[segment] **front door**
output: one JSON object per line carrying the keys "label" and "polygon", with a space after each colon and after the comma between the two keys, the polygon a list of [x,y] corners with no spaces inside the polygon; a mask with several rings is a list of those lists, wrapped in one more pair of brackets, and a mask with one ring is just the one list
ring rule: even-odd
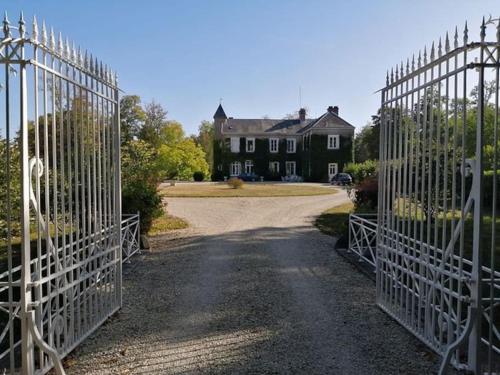
{"label": "front door", "polygon": [[331,181],[332,177],[338,173],[338,164],[336,163],[329,163],[328,166],[328,171],[329,181]]}

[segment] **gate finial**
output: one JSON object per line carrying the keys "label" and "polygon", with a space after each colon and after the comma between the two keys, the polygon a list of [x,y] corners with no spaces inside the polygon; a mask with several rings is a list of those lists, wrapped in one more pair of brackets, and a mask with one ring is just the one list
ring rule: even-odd
{"label": "gate finial", "polygon": [[64,56],[64,49],[62,33],[60,32],[59,31],[58,40],[58,51],[60,55],[60,56]]}
{"label": "gate finial", "polygon": [[10,38],[11,36],[10,27],[10,23],[8,19],[7,13],[5,10],[3,22],[3,27],[4,37],[6,38]]}
{"label": "gate finial", "polygon": [[50,46],[50,50],[53,52],[55,52],[55,36],[53,28],[51,26],[50,35],[50,40],[49,44]]}
{"label": "gate finial", "polygon": [[454,42],[454,47],[455,49],[458,48],[459,44],[458,43],[458,28],[456,25],[455,29]]}
{"label": "gate finial", "polygon": [[440,58],[442,55],[442,39],[440,36],[438,44],[438,57]]}
{"label": "gate finial", "polygon": [[42,23],[42,27],[41,31],[42,37],[41,43],[45,46],[47,46],[47,32],[45,22],[43,19]]}
{"label": "gate finial", "polygon": [[403,61],[401,61],[400,68],[400,78],[403,78],[404,76],[404,65]]}
{"label": "gate finial", "polygon": [[448,32],[446,32],[445,45],[445,51],[447,54],[450,50],[450,47],[449,36]]}
{"label": "gate finial", "polygon": [[33,16],[32,31],[32,40],[34,43],[38,43],[38,33],[39,35],[38,25],[37,21],[36,16]]}
{"label": "gate finial", "polygon": [[389,86],[389,72],[387,69],[386,78],[386,86]]}
{"label": "gate finial", "polygon": [[412,54],[411,70],[413,73],[415,70],[415,54]]}
{"label": "gate finial", "polygon": [[398,81],[399,79],[399,69],[398,64],[396,64],[395,71],[395,80]]}
{"label": "gate finial", "polygon": [[18,29],[20,38],[24,39],[25,38],[26,32],[24,16],[23,12],[21,10],[20,16],[19,23],[18,21],[19,27]]}
{"label": "gate finial", "polygon": [[74,63],[78,65],[78,58],[76,52],[75,44],[73,40],[72,44],[71,53],[71,59],[73,62]]}
{"label": "gate finial", "polygon": [[421,52],[419,49],[419,52],[417,62],[417,68],[421,68],[421,64],[422,60],[421,56]]}
{"label": "gate finial", "polygon": [[430,55],[430,60],[431,62],[434,61],[435,57],[435,44],[433,41],[432,43]]}
{"label": "gate finial", "polygon": [[390,79],[391,84],[394,83],[394,70],[395,69],[391,68],[391,81]]}
{"label": "gate finial", "polygon": [[89,66],[89,55],[86,49],[85,52],[85,53],[83,57],[83,66],[86,70]]}
{"label": "gate finial", "polygon": [[497,42],[500,42],[500,16],[498,20],[497,31],[496,35],[497,39]]}
{"label": "gate finial", "polygon": [[464,34],[463,38],[464,46],[467,44],[468,40],[468,30],[469,32],[468,28],[467,21],[465,23]]}
{"label": "gate finial", "polygon": [[69,41],[67,37],[66,36],[65,45],[65,54],[67,59],[71,60],[71,50]]}
{"label": "gate finial", "polygon": [[427,51],[426,46],[424,46],[423,61],[424,65],[428,64],[427,63]]}
{"label": "gate finial", "polygon": [[410,72],[410,63],[409,58],[407,58],[406,69],[406,74],[408,75]]}
{"label": "gate finial", "polygon": [[480,36],[481,38],[481,42],[484,42],[486,35],[486,27],[485,18],[483,15],[482,23],[480,28],[481,28]]}

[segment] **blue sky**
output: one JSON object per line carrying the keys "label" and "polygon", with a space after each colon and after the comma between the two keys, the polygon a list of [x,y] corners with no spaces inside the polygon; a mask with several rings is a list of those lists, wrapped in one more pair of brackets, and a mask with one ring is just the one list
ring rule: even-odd
{"label": "blue sky", "polygon": [[140,1],[114,0],[57,1],[53,0],[16,0],[2,3],[13,21],[21,9],[30,17],[34,14],[109,64],[118,72],[121,86],[125,93],[140,95],[145,103],[154,99],[162,104],[169,111],[169,118],[180,121],[188,133],[195,133],[201,120],[211,119],[221,97],[228,116],[246,118],[273,117],[280,118],[299,109],[299,86],[302,92],[302,105],[308,108],[310,117],[320,116],[329,105],[339,105],[341,116],[358,127],[363,126],[377,110],[380,99],[374,92],[383,86],[386,70],[443,35],[468,20],[472,36],[476,39],[482,15],[500,16],[500,0],[389,0],[385,1],[283,0],[144,0]]}

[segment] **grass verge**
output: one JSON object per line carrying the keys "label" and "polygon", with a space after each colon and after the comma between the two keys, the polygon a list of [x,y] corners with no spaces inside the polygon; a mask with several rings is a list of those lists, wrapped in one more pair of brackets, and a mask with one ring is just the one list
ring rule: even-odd
{"label": "grass verge", "polygon": [[153,220],[152,226],[148,234],[148,235],[153,236],[160,235],[172,230],[181,229],[188,227],[190,225],[186,221],[182,219],[168,214],[169,213],[165,213],[160,217]]}
{"label": "grass verge", "polygon": [[334,194],[337,190],[330,187],[325,187],[305,185],[299,185],[246,183],[242,188],[234,189],[223,183],[217,184],[178,184],[175,186],[168,186],[161,189],[161,194],[170,197],[262,197],[276,197],[299,196],[308,196]]}
{"label": "grass verge", "polygon": [[349,202],[338,206],[333,207],[325,211],[320,215],[316,219],[314,223],[317,228],[322,232],[326,234],[339,237],[346,234],[348,230],[349,214],[353,211],[354,207],[353,202]]}

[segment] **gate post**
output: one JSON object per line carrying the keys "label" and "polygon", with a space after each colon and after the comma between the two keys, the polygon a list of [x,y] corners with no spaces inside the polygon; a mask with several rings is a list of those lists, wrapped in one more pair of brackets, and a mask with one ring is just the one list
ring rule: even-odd
{"label": "gate post", "polygon": [[[24,41],[20,41],[20,54],[21,60],[19,65],[20,75],[20,129],[21,143],[20,147],[21,159],[21,181],[22,185],[21,200],[21,258],[21,304],[20,308],[21,326],[21,350],[22,364],[21,373],[24,375],[30,375],[34,373],[34,347],[33,338],[30,330],[31,318],[31,256],[30,233],[30,183],[28,131],[28,114],[27,107],[28,103],[27,94],[27,72],[26,65],[30,62],[25,60],[25,52]],[[19,22],[19,30],[22,38],[24,38],[24,21],[21,14],[21,19]]]}
{"label": "gate post", "polygon": [[[484,17],[483,18],[480,37],[481,38],[480,55],[480,60],[477,66],[478,70],[478,93],[477,116],[476,139],[476,158],[474,167],[473,184],[474,210],[473,215],[474,219],[473,238],[472,270],[471,275],[471,307],[474,312],[469,319],[473,319],[471,333],[469,337],[468,354],[468,364],[469,370],[476,374],[481,374],[480,363],[481,330],[482,310],[482,259],[481,248],[483,225],[483,194],[482,190],[483,182],[483,149],[484,127],[484,47],[486,32],[486,27]],[[465,125],[465,119],[463,121]]]}

